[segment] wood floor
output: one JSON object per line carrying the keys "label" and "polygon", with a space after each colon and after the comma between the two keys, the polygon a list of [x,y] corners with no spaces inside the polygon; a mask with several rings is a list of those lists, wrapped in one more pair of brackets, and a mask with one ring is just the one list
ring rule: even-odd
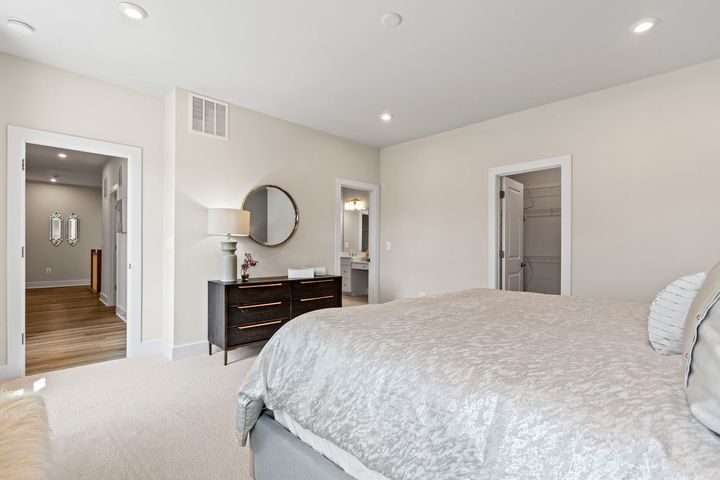
{"label": "wood floor", "polygon": [[126,324],[115,313],[115,307],[107,307],[85,286],[26,289],[26,374],[29,375],[126,357]]}
{"label": "wood floor", "polygon": [[368,296],[356,296],[342,295],[342,305],[345,307],[364,305],[368,303]]}

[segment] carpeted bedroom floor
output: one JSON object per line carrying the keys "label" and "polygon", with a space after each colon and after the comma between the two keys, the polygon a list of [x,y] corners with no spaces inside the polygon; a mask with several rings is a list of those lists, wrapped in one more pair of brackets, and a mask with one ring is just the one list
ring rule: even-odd
{"label": "carpeted bedroom floor", "polygon": [[160,357],[150,357],[118,360],[47,373],[0,385],[0,389],[33,391],[34,387],[47,403],[54,454],[53,479],[93,480],[217,479],[248,480],[248,451],[237,444],[234,425],[234,398],[260,348],[253,345],[229,353],[229,365],[224,367],[221,353],[172,362]]}

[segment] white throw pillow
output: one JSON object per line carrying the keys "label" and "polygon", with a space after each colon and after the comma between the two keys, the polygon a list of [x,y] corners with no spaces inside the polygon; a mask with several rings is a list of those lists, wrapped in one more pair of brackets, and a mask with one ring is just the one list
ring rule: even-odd
{"label": "white throw pillow", "polygon": [[720,261],[708,274],[707,279],[698,293],[689,311],[685,339],[686,373],[686,393],[691,412],[702,423],[716,433],[720,434],[720,364]]}
{"label": "white throw pillow", "polygon": [[685,276],[673,282],[660,292],[651,305],[648,321],[649,340],[655,350],[664,355],[679,354],[683,353],[683,341],[687,315],[693,301],[706,278],[705,272]]}

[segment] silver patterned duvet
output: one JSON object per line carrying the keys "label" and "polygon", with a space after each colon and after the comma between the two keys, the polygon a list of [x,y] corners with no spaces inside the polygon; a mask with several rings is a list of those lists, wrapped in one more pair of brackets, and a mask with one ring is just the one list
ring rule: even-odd
{"label": "silver patterned duvet", "polygon": [[426,298],[394,301],[386,304],[316,311],[298,318],[283,327],[264,347],[238,396],[237,424],[243,443],[263,407],[285,411],[302,426],[355,456],[369,468],[391,479],[720,479],[720,438],[692,418],[683,389],[683,363],[680,356],[662,356],[653,351],[647,340],[647,306],[623,302],[477,289]]}

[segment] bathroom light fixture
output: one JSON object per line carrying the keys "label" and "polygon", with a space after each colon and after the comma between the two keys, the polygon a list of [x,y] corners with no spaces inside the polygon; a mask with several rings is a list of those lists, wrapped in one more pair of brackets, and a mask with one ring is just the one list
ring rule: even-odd
{"label": "bathroom light fixture", "polygon": [[50,182],[56,183],[57,181],[58,176],[54,176],[50,178]]}
{"label": "bathroom light fixture", "polygon": [[382,112],[379,117],[383,122],[388,123],[393,119],[393,114],[389,112]]}
{"label": "bathroom light fixture", "polygon": [[655,17],[647,17],[649,18],[644,18],[637,21],[630,26],[630,30],[632,33],[639,34],[645,33],[649,31],[655,27],[659,21],[659,18]]}
{"label": "bathroom light fixture", "polygon": [[389,28],[394,28],[400,25],[403,21],[402,17],[398,13],[390,12],[391,13],[384,14],[381,18],[381,23],[385,26]]}
{"label": "bathroom light fixture", "polygon": [[125,15],[130,18],[134,20],[142,20],[148,17],[147,11],[141,7],[135,4],[127,2],[120,2],[119,7],[120,11]]}
{"label": "bathroom light fixture", "polygon": [[354,198],[345,202],[344,209],[347,211],[358,211],[366,209],[364,201],[360,198]]}
{"label": "bathroom light fixture", "polygon": [[35,32],[35,28],[30,24],[26,22],[16,19],[8,19],[7,22],[8,27],[15,32],[23,34],[31,34]]}
{"label": "bathroom light fixture", "polygon": [[67,154],[63,153],[58,153],[57,156],[62,159],[63,159],[67,158]]}

